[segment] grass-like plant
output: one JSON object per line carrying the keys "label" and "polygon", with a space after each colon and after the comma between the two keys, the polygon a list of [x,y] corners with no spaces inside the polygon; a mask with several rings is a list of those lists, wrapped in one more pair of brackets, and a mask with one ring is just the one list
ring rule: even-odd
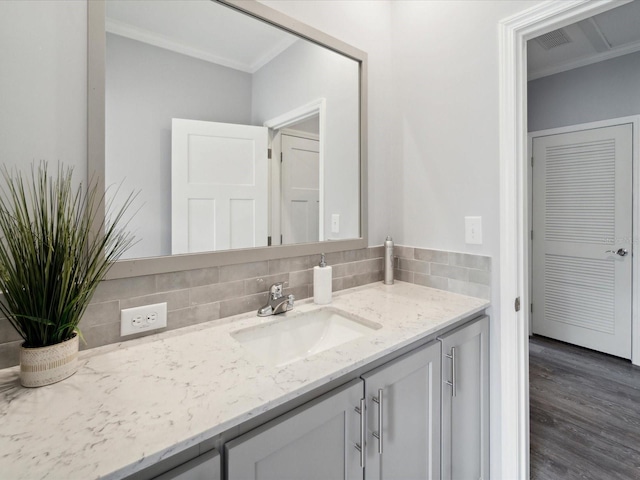
{"label": "grass-like plant", "polygon": [[98,285],[112,265],[133,242],[133,236],[121,226],[125,212],[134,198],[130,195],[119,210],[113,213],[110,221],[101,224],[104,235],[95,235],[94,224],[109,215],[98,216],[99,209],[104,208],[104,196],[97,193],[97,184],[92,181],[86,189],[81,185],[74,189],[72,182],[73,169],[59,165],[55,178],[49,174],[47,162],[32,166],[30,179],[25,179],[20,171],[3,166],[1,172],[7,185],[1,189],[0,202],[0,289],[3,293],[0,303],[0,310],[25,341],[24,347],[42,347],[62,342],[80,333],[78,325]]}

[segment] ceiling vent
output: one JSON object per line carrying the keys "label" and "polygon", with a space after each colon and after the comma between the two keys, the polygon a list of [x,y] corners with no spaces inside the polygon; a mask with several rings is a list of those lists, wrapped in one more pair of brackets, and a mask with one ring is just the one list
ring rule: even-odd
{"label": "ceiling vent", "polygon": [[571,40],[567,34],[563,29],[558,29],[545,34],[540,36],[536,38],[537,41],[546,51],[564,44],[571,43]]}

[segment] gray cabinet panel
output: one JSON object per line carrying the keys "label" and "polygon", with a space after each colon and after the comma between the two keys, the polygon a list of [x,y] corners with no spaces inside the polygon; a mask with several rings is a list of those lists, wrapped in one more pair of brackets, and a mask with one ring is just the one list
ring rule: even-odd
{"label": "gray cabinet panel", "polygon": [[155,478],[155,480],[221,480],[221,475],[220,456],[217,451],[211,450]]}
{"label": "gray cabinet panel", "polygon": [[360,442],[360,416],[355,409],[359,404],[363,394],[363,381],[354,379],[352,382],[325,395],[226,444],[227,460],[227,480],[349,480],[362,479],[363,472],[359,464],[359,455],[354,445]]}
{"label": "gray cabinet panel", "polygon": [[[440,442],[441,350],[439,342],[433,342],[364,375],[367,410],[367,451],[365,475],[366,480],[393,480],[440,479]],[[379,437],[380,421],[379,403],[372,399],[379,397],[379,390],[382,390],[382,453],[379,453],[379,440],[374,433]]]}
{"label": "gray cabinet panel", "polygon": [[[484,316],[440,338],[442,345],[442,478],[446,480],[489,480],[489,328],[488,317]],[[451,385],[446,382],[455,383]]]}

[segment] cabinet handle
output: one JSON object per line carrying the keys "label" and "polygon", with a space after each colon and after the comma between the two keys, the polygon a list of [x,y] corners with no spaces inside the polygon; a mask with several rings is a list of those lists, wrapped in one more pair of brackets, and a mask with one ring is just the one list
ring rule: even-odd
{"label": "cabinet handle", "polygon": [[359,407],[355,407],[355,411],[360,415],[360,444],[356,443],[355,447],[360,453],[360,467],[364,469],[365,463],[365,438],[366,434],[365,413],[365,398],[361,398],[360,401]]}
{"label": "cabinet handle", "polygon": [[452,388],[452,396],[456,398],[456,362],[455,347],[451,347],[451,354],[446,354],[447,358],[451,359],[452,371],[452,380],[444,382]]}
{"label": "cabinet handle", "polygon": [[373,432],[373,436],[378,440],[378,453],[381,454],[383,453],[383,389],[378,389],[378,396],[371,399],[378,405],[378,432]]}

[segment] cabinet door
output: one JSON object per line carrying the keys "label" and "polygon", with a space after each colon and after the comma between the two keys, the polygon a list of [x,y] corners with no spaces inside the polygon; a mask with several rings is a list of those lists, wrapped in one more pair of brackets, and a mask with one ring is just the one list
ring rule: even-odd
{"label": "cabinet door", "polygon": [[221,480],[220,455],[216,450],[211,450],[155,478],[155,480]]}
{"label": "cabinet door", "polygon": [[359,405],[363,394],[363,381],[354,380],[348,384],[335,390],[272,421],[226,444],[228,480],[336,480],[343,479],[354,480],[363,478],[363,470],[360,466],[360,455],[355,445],[360,443],[360,416],[356,409]]}
{"label": "cabinet door", "polygon": [[446,480],[475,480],[480,479],[489,480],[489,341],[488,336],[489,328],[488,317],[484,316],[440,338],[442,345],[442,478]]}
{"label": "cabinet door", "polygon": [[364,375],[367,412],[366,480],[395,480],[440,479],[440,440],[441,348],[437,341],[415,350]]}

